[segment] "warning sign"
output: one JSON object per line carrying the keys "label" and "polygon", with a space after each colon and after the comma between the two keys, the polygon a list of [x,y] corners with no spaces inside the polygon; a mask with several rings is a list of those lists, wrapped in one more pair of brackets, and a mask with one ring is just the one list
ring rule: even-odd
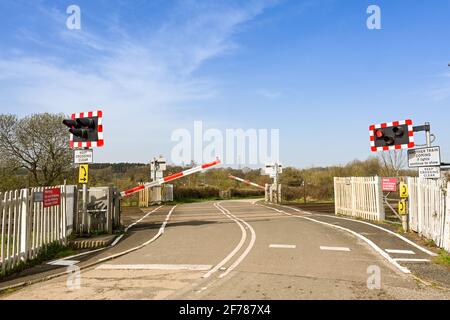
{"label": "warning sign", "polygon": [[382,178],[382,191],[385,192],[397,192],[397,178]]}
{"label": "warning sign", "polygon": [[407,208],[406,201],[404,200],[402,201],[400,201],[398,205],[398,210],[400,215],[405,215],[406,213],[406,206]]}
{"label": "warning sign", "polygon": [[441,164],[440,147],[427,147],[425,148],[420,148],[416,149],[408,150],[408,164],[410,168],[424,167],[435,166],[440,166]]}
{"label": "warning sign", "polygon": [[402,182],[400,185],[400,197],[403,198],[408,198],[409,196],[409,191],[408,186],[407,184]]}
{"label": "warning sign", "polygon": [[440,179],[441,177],[441,168],[439,167],[422,167],[420,168],[419,169],[419,176],[420,178],[429,179]]}
{"label": "warning sign", "polygon": [[61,203],[61,189],[59,188],[52,188],[50,189],[44,189],[43,196],[43,204],[44,208],[47,208],[55,206],[59,206]]}
{"label": "warning sign", "polygon": [[82,164],[84,165],[80,165],[79,170],[79,183],[82,184],[87,184],[88,182],[88,174],[89,168],[88,164]]}
{"label": "warning sign", "polygon": [[78,149],[80,150],[75,150],[74,160],[75,164],[88,164],[93,163],[93,150],[91,149]]}

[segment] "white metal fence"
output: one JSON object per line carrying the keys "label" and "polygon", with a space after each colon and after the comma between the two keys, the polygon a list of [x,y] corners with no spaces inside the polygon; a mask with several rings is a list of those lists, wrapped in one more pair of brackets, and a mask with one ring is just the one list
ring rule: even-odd
{"label": "white metal fence", "polygon": [[42,197],[43,188],[24,189],[0,193],[0,270],[3,271],[13,268],[23,261],[35,258],[44,247],[48,244],[58,242],[62,243],[66,241],[67,231],[66,211],[67,209],[66,203],[67,199],[66,195],[67,187],[61,185],[61,198],[60,205],[44,208]]}
{"label": "white metal fence", "polygon": [[437,246],[450,251],[450,183],[444,180],[433,180],[414,178],[408,178],[409,194],[409,225],[411,230],[419,233],[423,237],[433,240]]}
{"label": "white metal fence", "polygon": [[377,177],[335,177],[334,180],[335,202],[335,208],[336,214],[344,215],[361,218],[374,221],[381,221],[385,219],[385,212],[383,202],[383,195],[381,185],[381,178]]}

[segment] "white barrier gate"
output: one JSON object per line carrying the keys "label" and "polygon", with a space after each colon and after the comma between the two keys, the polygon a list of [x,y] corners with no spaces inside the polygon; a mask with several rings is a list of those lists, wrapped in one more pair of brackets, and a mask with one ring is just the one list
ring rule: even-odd
{"label": "white barrier gate", "polygon": [[385,212],[383,202],[383,194],[381,184],[381,178],[377,177],[335,177],[334,180],[335,204],[335,213],[338,214],[361,218],[373,221],[383,221],[385,218]]}
{"label": "white barrier gate", "polygon": [[450,183],[442,179],[438,180],[434,180],[415,178],[408,178],[409,194],[409,225],[411,230],[419,233],[423,237],[433,240],[437,246],[450,251]]}

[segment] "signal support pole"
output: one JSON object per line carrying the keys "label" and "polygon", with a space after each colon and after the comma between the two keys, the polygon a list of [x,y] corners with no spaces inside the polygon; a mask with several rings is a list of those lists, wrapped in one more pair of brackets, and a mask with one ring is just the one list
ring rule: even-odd
{"label": "signal support pole", "polygon": [[431,126],[429,122],[426,122],[424,125],[420,126],[415,126],[413,129],[414,132],[421,132],[425,131],[426,137],[426,141],[427,147],[431,147]]}
{"label": "signal support pole", "polygon": [[[90,227],[86,228],[88,220],[88,211],[87,207],[88,197],[88,188],[87,183],[83,183],[82,194],[82,228],[81,232],[82,234],[84,233],[87,228],[88,231],[91,229],[89,228]],[[88,148],[82,148],[85,150],[90,149]]]}
{"label": "signal support pole", "polygon": [[83,234],[86,229],[86,226],[88,218],[87,207],[87,200],[88,194],[87,196],[88,190],[87,184],[83,184],[82,193],[83,191],[82,199],[83,203],[82,204],[82,232]]}

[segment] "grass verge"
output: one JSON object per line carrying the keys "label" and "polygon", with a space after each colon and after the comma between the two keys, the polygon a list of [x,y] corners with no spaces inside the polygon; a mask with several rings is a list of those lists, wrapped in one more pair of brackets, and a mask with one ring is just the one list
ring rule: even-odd
{"label": "grass verge", "polygon": [[444,250],[442,248],[439,252],[438,256],[435,258],[435,262],[441,265],[442,265],[446,266],[450,268],[450,253],[449,253]]}
{"label": "grass verge", "polygon": [[50,244],[43,248],[36,258],[29,260],[25,262],[21,262],[13,268],[5,271],[0,270],[0,279],[8,277],[21,272],[27,269],[51,260],[63,258],[72,255],[76,252],[68,246],[57,243],[52,243],[54,244]]}

